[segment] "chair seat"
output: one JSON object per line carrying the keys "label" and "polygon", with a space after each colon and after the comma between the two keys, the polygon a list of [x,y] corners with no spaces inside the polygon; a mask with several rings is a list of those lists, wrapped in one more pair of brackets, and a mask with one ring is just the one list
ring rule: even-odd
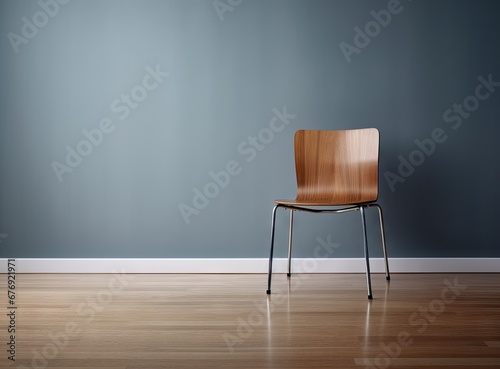
{"label": "chair seat", "polygon": [[304,200],[298,200],[277,200],[273,201],[278,205],[293,206],[299,207],[304,206],[342,206],[366,204],[373,202],[374,201],[362,202],[349,202],[343,201],[337,200],[339,201],[323,200],[310,200],[312,199]]}

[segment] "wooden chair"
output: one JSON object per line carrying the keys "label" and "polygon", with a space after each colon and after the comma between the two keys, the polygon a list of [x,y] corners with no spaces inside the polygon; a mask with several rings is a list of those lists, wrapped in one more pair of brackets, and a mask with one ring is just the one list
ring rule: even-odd
{"label": "wooden chair", "polygon": [[379,131],[374,128],[349,130],[300,130],[295,133],[294,145],[297,187],[296,200],[276,200],[272,214],[271,237],[267,294],[271,294],[271,283],[276,211],[279,207],[290,210],[289,246],[288,251],[288,276],[291,276],[291,260],[294,211],[303,211],[315,213],[341,213],[353,211],[359,211],[361,215],[364,243],[364,253],[366,264],[368,299],[372,299],[372,294],[367,236],[366,232],[365,209],[375,206],[378,210],[385,264],[386,280],[390,279],[385,239],[384,225],[381,207],[376,202],[378,195]]}

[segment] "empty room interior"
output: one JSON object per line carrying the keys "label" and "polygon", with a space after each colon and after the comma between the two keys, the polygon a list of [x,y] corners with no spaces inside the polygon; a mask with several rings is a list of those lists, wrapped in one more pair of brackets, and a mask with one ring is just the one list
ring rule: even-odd
{"label": "empty room interior", "polygon": [[0,2],[0,311],[0,368],[119,369],[311,368],[372,369],[500,368],[500,252],[498,231],[500,194],[500,2],[492,0],[12,0]]}

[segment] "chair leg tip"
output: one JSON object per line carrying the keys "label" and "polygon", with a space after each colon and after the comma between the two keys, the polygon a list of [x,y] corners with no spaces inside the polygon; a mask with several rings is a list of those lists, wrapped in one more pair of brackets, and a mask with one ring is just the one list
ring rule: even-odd
{"label": "chair leg tip", "polygon": [[388,276],[390,275],[386,276],[386,280],[390,281],[388,280],[390,280],[390,276]]}
{"label": "chair leg tip", "polygon": [[266,290],[266,294],[269,295],[271,294],[271,290]]}
{"label": "chair leg tip", "polygon": [[371,300],[373,299],[373,296],[372,295],[368,295],[368,299]]}
{"label": "chair leg tip", "polygon": [[291,275],[291,273],[287,273],[287,277],[290,277]]}

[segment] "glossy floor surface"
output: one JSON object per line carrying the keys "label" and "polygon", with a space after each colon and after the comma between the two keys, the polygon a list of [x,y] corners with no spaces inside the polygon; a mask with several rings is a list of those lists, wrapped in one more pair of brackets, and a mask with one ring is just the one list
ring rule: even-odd
{"label": "glossy floor surface", "polygon": [[[342,368],[447,368],[500,368],[500,274],[393,274],[390,283],[380,274],[372,275],[374,300],[367,301],[365,276],[361,274],[296,274],[289,279],[284,275],[274,275],[272,296],[266,296],[266,275],[220,275],[102,274],[98,275],[20,274],[16,275],[15,300],[11,305],[7,294],[7,276],[3,273],[0,294],[2,347],[0,361],[0,368],[104,368],[123,369],[198,368],[202,369],[221,368]],[[8,359],[9,345],[10,335],[14,335],[15,363]],[[8,333],[8,326],[15,326],[15,333]]]}

